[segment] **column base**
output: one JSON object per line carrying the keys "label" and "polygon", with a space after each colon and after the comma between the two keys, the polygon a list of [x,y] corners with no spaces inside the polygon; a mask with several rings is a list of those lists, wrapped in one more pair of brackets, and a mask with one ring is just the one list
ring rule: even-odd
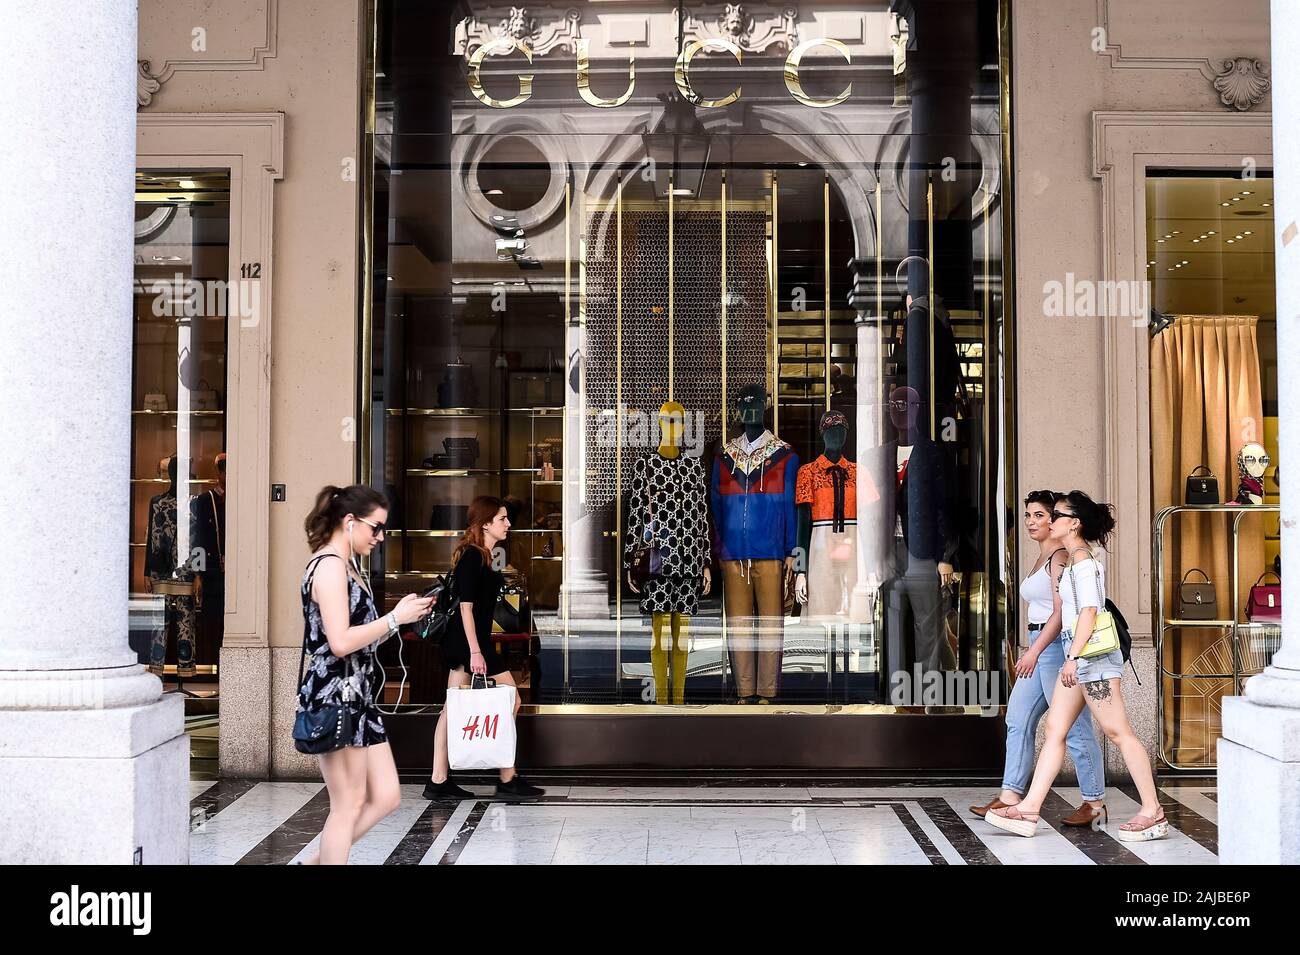
{"label": "column base", "polygon": [[188,864],[189,740],[184,733],[183,698],[169,694],[148,705],[105,709],[0,711],[0,860],[0,864]]}
{"label": "column base", "polygon": [[1263,706],[1243,697],[1225,697],[1222,702],[1223,737],[1218,741],[1218,817],[1220,860],[1223,864],[1300,864],[1300,709],[1275,706]]}

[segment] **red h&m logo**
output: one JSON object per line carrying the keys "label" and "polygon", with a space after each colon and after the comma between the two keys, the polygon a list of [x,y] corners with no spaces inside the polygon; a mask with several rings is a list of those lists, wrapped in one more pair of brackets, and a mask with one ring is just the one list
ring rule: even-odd
{"label": "red h&m logo", "polygon": [[480,716],[475,715],[472,720],[462,728],[463,739],[473,739],[496,738],[499,724],[499,714],[482,717],[482,726],[480,730]]}

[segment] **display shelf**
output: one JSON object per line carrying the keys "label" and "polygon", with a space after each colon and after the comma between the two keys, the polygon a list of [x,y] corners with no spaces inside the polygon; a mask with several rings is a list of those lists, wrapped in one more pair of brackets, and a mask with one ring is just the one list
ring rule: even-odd
{"label": "display shelf", "polygon": [[[1152,576],[1156,662],[1162,682],[1232,681],[1233,692],[1239,692],[1244,678],[1256,672],[1266,664],[1255,646],[1242,646],[1241,636],[1264,628],[1281,626],[1277,621],[1242,621],[1244,608],[1239,605],[1241,587],[1240,572],[1240,531],[1243,518],[1259,514],[1280,514],[1280,505],[1207,504],[1203,505],[1175,505],[1164,508],[1156,515],[1152,530]],[[1168,617],[1166,613],[1166,594],[1170,582],[1166,578],[1165,555],[1165,535],[1173,517],[1184,514],[1216,514],[1230,515],[1231,569],[1229,585],[1232,619],[1199,621]],[[1167,640],[1176,640],[1177,631],[1198,628],[1226,631],[1232,673],[1185,673],[1169,669],[1166,663],[1165,645]],[[1175,687],[1171,697],[1175,710],[1171,744],[1167,749],[1165,726],[1166,693],[1163,685],[1157,690],[1157,727],[1159,756],[1169,767],[1176,770],[1202,771],[1215,768],[1213,764],[1179,765],[1173,755],[1181,746],[1181,722],[1178,716],[1179,702],[1182,696]],[[1259,664],[1248,669],[1243,666],[1243,658]]]}
{"label": "display shelf", "polygon": [[[132,411],[132,415],[154,416],[159,417],[178,416],[181,412],[177,410],[162,410],[136,409]],[[224,415],[224,410],[188,410],[185,414],[198,417],[218,417]]]}
{"label": "display shelf", "polygon": [[[166,478],[132,478],[129,483],[136,484],[149,484],[168,485],[172,482]],[[219,483],[217,479],[192,479],[187,482],[191,485],[211,485],[215,486]]]}
{"label": "display shelf", "polygon": [[410,416],[415,417],[468,417],[472,418],[495,417],[505,414],[527,414],[534,417],[549,417],[562,415],[564,408],[560,406],[541,406],[537,407],[518,407],[502,409],[486,408],[432,408],[424,407],[390,408],[386,409],[386,415],[392,417]]}
{"label": "display shelf", "polygon": [[[407,530],[397,529],[385,529],[386,536],[421,538],[458,537],[464,534],[463,530],[442,530],[420,529]],[[558,534],[562,532],[558,529],[536,528],[513,528],[509,531],[509,535],[528,534]]]}

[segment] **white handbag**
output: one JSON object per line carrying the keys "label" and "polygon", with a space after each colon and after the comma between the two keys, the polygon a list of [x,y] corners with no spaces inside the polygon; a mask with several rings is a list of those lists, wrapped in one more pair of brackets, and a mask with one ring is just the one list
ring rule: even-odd
{"label": "white handbag", "polygon": [[517,740],[514,713],[516,689],[511,685],[496,686],[480,675],[474,675],[470,687],[448,688],[446,704],[449,766],[454,770],[474,770],[501,769],[514,766]]}

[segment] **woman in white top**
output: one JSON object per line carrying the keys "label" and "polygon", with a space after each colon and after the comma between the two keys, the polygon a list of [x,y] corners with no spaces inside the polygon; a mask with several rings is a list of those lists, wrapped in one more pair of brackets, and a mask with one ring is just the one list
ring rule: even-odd
{"label": "woman in white top", "polygon": [[1111,742],[1119,748],[1142,801],[1139,814],[1118,828],[1120,841],[1145,841],[1167,836],[1168,825],[1155,788],[1150,760],[1128,719],[1119,686],[1124,663],[1121,650],[1083,660],[1079,657],[1090,637],[1098,614],[1105,604],[1105,573],[1098,557],[1115,525],[1110,507],[1077,490],[1058,497],[1052,513],[1051,538],[1067,551],[1068,563],[1058,585],[1065,662],[1047,714],[1046,739],[1029,789],[1017,806],[989,810],[984,819],[997,828],[1026,837],[1035,835],[1041,807],[1061,767],[1067,734],[1085,703]]}
{"label": "woman in white top", "polygon": [[[1047,712],[1066,654],[1059,638],[1061,627],[1061,603],[1057,583],[1064,571],[1066,551],[1050,537],[1051,515],[1057,495],[1052,490],[1031,491],[1025,500],[1024,523],[1029,537],[1041,546],[1033,570],[1021,583],[1020,595],[1028,604],[1028,647],[1014,665],[1017,679],[1009,697],[1006,713],[1006,754],[1001,793],[989,803],[969,807],[976,816],[984,817],[989,810],[1020,804],[1033,772],[1036,731],[1042,716]],[[1081,708],[1065,739],[1073,759],[1083,802],[1078,810],[1061,820],[1064,825],[1075,827],[1095,826],[1107,819],[1104,798],[1104,762],[1088,711]]]}

